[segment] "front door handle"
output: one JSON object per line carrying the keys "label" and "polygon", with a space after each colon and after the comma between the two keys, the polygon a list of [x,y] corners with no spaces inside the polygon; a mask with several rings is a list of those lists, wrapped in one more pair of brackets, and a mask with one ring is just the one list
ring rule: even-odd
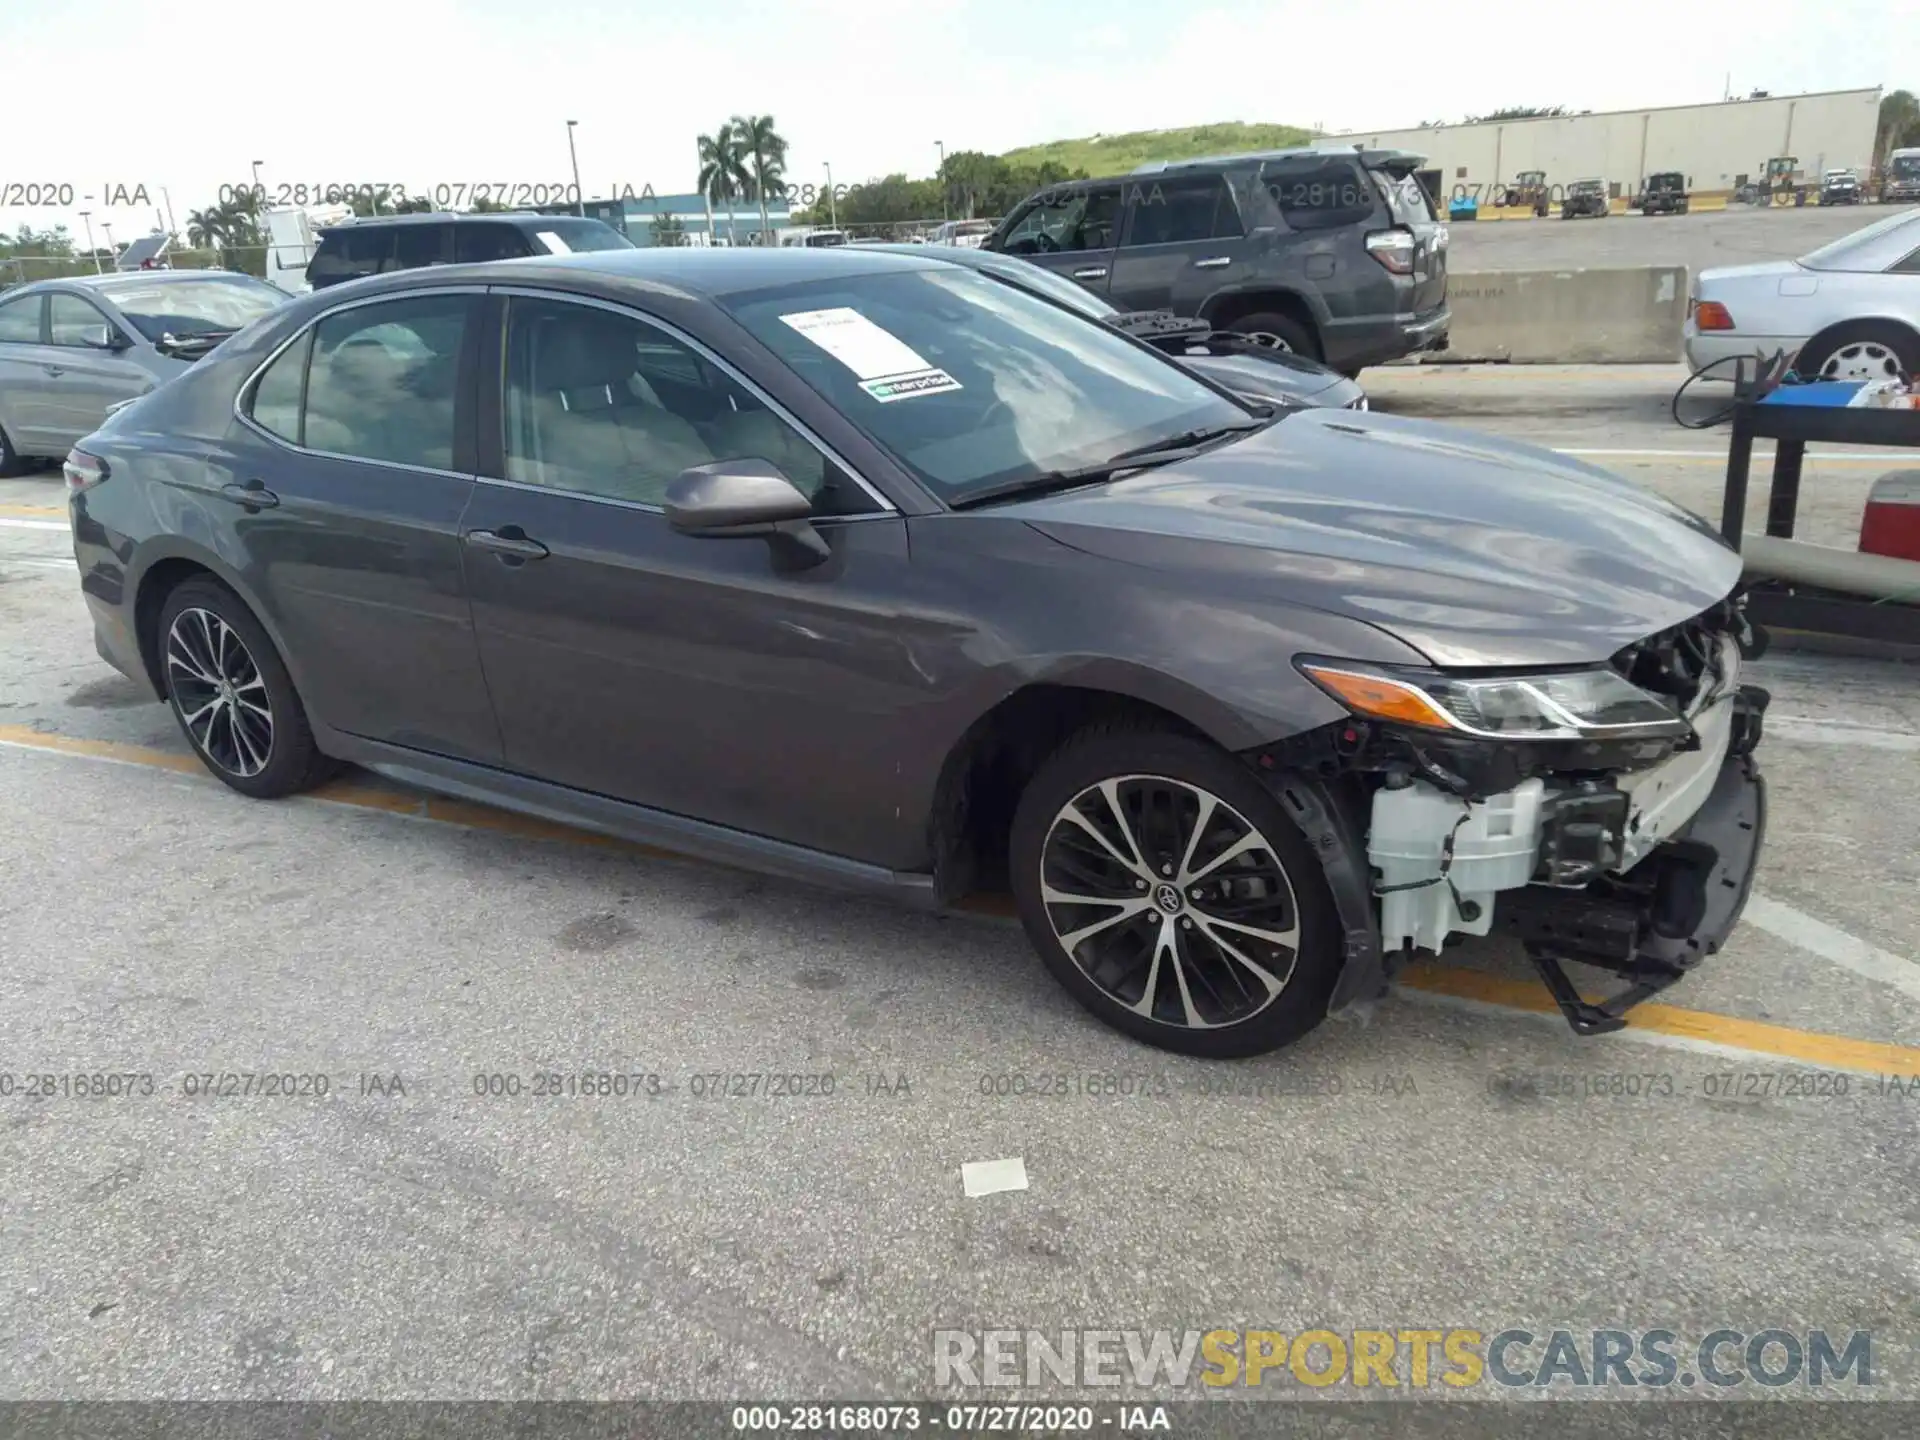
{"label": "front door handle", "polygon": [[51,365],[47,365],[43,367],[48,376],[57,378],[65,374],[66,370],[62,367]]}
{"label": "front door handle", "polygon": [[496,553],[504,563],[515,564],[545,557],[550,553],[547,546],[527,537],[522,529],[516,525],[506,525],[497,530],[476,530],[467,532],[464,538],[471,547]]}
{"label": "front door handle", "polygon": [[1108,271],[1106,267],[1095,267],[1076,270],[1071,275],[1076,280],[1092,280],[1106,277]]}
{"label": "front door handle", "polygon": [[220,491],[222,498],[241,505],[250,511],[276,507],[279,503],[277,495],[267,489],[262,481],[253,478],[244,484],[236,483],[223,484]]}
{"label": "front door handle", "polygon": [[1228,255],[1218,257],[1212,257],[1194,262],[1193,268],[1219,268],[1229,266],[1232,262],[1232,258]]}

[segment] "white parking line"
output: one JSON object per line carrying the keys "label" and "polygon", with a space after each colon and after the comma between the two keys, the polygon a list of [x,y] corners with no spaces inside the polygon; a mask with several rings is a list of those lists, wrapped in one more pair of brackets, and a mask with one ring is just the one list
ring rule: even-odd
{"label": "white parking line", "polygon": [[1862,976],[1893,987],[1913,999],[1920,1000],[1920,965],[1877,947],[1783,903],[1755,894],[1749,898],[1742,920],[1808,952]]}
{"label": "white parking line", "polygon": [[70,527],[66,522],[25,519],[0,516],[0,527],[34,530],[70,532]]}
{"label": "white parking line", "polygon": [[[1703,448],[1640,449],[1555,447],[1555,453],[1577,457],[1656,458],[1697,458],[1725,460],[1727,451]],[[1808,453],[1806,461],[1876,461],[1891,466],[1894,462],[1891,457],[1867,452],[1821,452]],[[1762,448],[1756,447],[1756,457],[1770,453]]]}

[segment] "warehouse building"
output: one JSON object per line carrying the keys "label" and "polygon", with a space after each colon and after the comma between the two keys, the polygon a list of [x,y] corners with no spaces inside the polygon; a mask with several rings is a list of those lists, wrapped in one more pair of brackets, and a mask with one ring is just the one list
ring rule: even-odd
{"label": "warehouse building", "polygon": [[1468,194],[1484,199],[1525,171],[1542,171],[1554,189],[1578,179],[1602,178],[1616,197],[1636,194],[1649,174],[1677,170],[1688,177],[1688,189],[1698,192],[1730,191],[1764,178],[1769,158],[1794,157],[1799,178],[1817,179],[1825,169],[1849,168],[1865,178],[1872,159],[1881,91],[1873,88],[1645,109],[1353,133],[1325,138],[1335,141],[1417,151],[1429,157],[1429,185],[1442,200]]}

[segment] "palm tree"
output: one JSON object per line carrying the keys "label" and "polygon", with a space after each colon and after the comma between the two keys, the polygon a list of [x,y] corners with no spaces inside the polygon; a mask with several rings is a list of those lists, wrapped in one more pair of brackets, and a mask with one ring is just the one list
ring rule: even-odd
{"label": "palm tree", "polygon": [[728,208],[729,243],[737,243],[734,225],[733,202],[742,196],[749,178],[739,137],[730,121],[720,127],[713,136],[700,136],[697,141],[700,165],[699,182],[702,193],[710,203],[725,203]]}
{"label": "palm tree", "polygon": [[730,122],[747,175],[749,197],[758,201],[761,221],[760,237],[763,245],[770,243],[771,232],[767,199],[784,195],[784,166],[788,143],[777,131],[772,115],[736,116]]}
{"label": "palm tree", "polygon": [[199,248],[213,248],[225,245],[227,238],[227,218],[221,206],[212,209],[191,211],[189,215],[188,237],[191,244]]}

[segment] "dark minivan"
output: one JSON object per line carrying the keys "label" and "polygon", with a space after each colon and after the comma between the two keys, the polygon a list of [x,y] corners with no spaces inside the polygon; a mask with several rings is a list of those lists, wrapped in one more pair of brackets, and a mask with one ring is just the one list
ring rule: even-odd
{"label": "dark minivan", "polygon": [[1022,256],[1074,279],[1121,309],[1174,311],[1315,359],[1351,375],[1363,367],[1446,346],[1450,317],[1446,301],[1447,231],[1415,177],[1425,157],[1404,151],[1352,148],[1308,148],[1142,166],[1127,176],[1071,182],[1042,191],[1016,207],[985,242],[985,248]]}
{"label": "dark minivan", "polygon": [[433,213],[370,217],[343,222],[324,231],[305,275],[314,290],[372,275],[444,264],[486,262],[531,256],[636,248],[624,235],[598,219],[526,213],[482,214]]}

